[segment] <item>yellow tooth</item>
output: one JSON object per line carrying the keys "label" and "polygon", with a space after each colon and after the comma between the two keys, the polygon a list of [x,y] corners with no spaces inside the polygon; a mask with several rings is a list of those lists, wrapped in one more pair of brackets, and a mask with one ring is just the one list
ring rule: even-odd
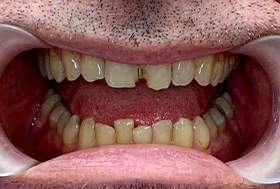
{"label": "yellow tooth", "polygon": [[79,149],[87,149],[93,147],[93,144],[94,146],[96,140],[95,139],[95,122],[93,118],[86,118],[82,121],[79,133]]}
{"label": "yellow tooth", "polygon": [[219,131],[224,131],[226,128],[226,122],[225,118],[219,110],[215,108],[211,108],[209,111],[209,113],[213,119],[215,123],[216,124]]}
{"label": "yellow tooth", "polygon": [[57,133],[58,135],[62,135],[63,134],[63,130],[65,126],[70,118],[71,114],[70,111],[66,110],[60,117],[57,123]]}
{"label": "yellow tooth", "polygon": [[132,132],[133,132],[133,142],[136,144],[147,144],[152,143],[152,130],[150,126],[144,125],[140,125],[136,128],[134,128]]}
{"label": "yellow tooth", "polygon": [[173,126],[173,143],[178,146],[184,146],[182,147],[192,148],[193,144],[193,132],[192,121],[189,119],[184,118],[180,118]]}
{"label": "yellow tooth", "polygon": [[62,102],[60,102],[56,103],[56,104],[52,110],[49,117],[49,124],[51,128],[55,128],[57,125],[59,119],[62,114],[67,110],[61,103]]}
{"label": "yellow tooth", "polygon": [[229,104],[233,110],[233,108],[234,108],[231,97],[226,91],[222,96]]}
{"label": "yellow tooth", "polygon": [[53,107],[57,102],[61,101],[61,99],[60,95],[56,94],[54,94],[50,96],[43,102],[41,109],[41,111],[43,116],[49,116],[51,111]]}
{"label": "yellow tooth", "polygon": [[104,77],[104,60],[100,58],[88,56],[89,55],[82,55],[81,60],[81,73],[84,79],[89,82],[92,82],[99,79],[103,79]]}
{"label": "yellow tooth", "polygon": [[49,52],[46,51],[45,54],[45,67],[48,79],[50,80],[54,79],[54,77],[52,73],[50,65],[50,61]]}
{"label": "yellow tooth", "polygon": [[222,83],[226,78],[229,71],[229,58],[227,57],[226,56],[223,70],[223,72],[220,78],[219,83]]}
{"label": "yellow tooth", "polygon": [[57,83],[58,83],[62,82],[65,78],[65,74],[64,67],[60,58],[53,48],[51,48],[50,51],[50,66],[53,76]]}
{"label": "yellow tooth", "polygon": [[46,77],[47,76],[47,72],[45,66],[45,51],[43,50],[38,50],[37,59],[39,69],[43,77]]}
{"label": "yellow tooth", "polygon": [[170,144],[172,139],[172,124],[171,120],[160,120],[152,125],[153,137],[153,143],[160,144]]}
{"label": "yellow tooth", "polygon": [[131,87],[135,87],[135,82],[138,81],[138,66],[136,65],[123,64],[111,61],[106,60],[105,63],[105,79],[108,85],[111,87],[119,88],[126,87],[130,88]]}
{"label": "yellow tooth", "polygon": [[172,64],[172,83],[176,86],[185,86],[187,85],[193,80],[194,76],[195,69],[194,65],[194,61],[192,60],[187,60],[178,62]]}
{"label": "yellow tooth", "polygon": [[220,54],[218,60],[215,61],[215,63],[212,76],[210,82],[210,83],[212,86],[216,86],[218,84],[223,72],[224,66],[225,61],[224,56],[223,54]]}
{"label": "yellow tooth", "polygon": [[168,88],[171,82],[171,65],[169,62],[168,64],[154,65],[142,65],[140,66],[141,72],[141,78],[142,78],[146,79],[148,87],[153,89],[156,90],[164,89]]}
{"label": "yellow tooth", "polygon": [[216,104],[221,107],[226,116],[226,117],[231,118],[233,118],[234,112],[231,106],[224,98],[220,97],[218,97],[218,98],[214,100],[214,104]]}
{"label": "yellow tooth", "polygon": [[78,61],[79,61],[77,56],[75,55],[73,51],[63,49],[62,52],[62,60],[64,67],[66,76],[69,81],[73,81],[77,79],[80,75],[81,74],[80,70],[80,66]]}
{"label": "yellow tooth", "polygon": [[132,142],[132,130],[134,127],[134,123],[133,119],[119,119],[114,121],[114,126],[116,131],[116,135],[117,143],[120,144],[131,144]]}
{"label": "yellow tooth", "polygon": [[204,114],[203,113],[203,118],[209,130],[210,136],[211,138],[216,139],[218,138],[218,130],[216,125],[214,121],[211,116],[210,116],[208,112]]}
{"label": "yellow tooth", "polygon": [[196,59],[195,64],[195,73],[194,78],[198,83],[198,84],[202,86],[206,86],[209,85],[211,77],[213,72],[214,64],[214,55],[210,55],[202,57]]}
{"label": "yellow tooth", "polygon": [[64,128],[63,133],[63,143],[66,148],[69,148],[77,138],[79,133],[80,124],[80,120],[78,116],[76,115],[72,115],[67,123]]}
{"label": "yellow tooth", "polygon": [[95,127],[96,139],[98,146],[112,145],[116,143],[116,139],[115,132],[114,128],[109,126],[105,124],[100,123],[96,123]]}
{"label": "yellow tooth", "polygon": [[200,116],[198,116],[194,118],[193,122],[194,136],[194,140],[195,142],[201,150],[205,150],[209,147],[210,139],[210,135],[209,130],[204,121]]}

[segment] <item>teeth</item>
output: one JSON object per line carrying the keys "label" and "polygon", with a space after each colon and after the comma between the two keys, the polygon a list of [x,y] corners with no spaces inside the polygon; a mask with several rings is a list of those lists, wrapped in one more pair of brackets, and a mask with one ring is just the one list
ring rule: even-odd
{"label": "teeth", "polygon": [[119,119],[114,121],[114,126],[116,131],[116,135],[117,143],[120,144],[131,144],[132,142],[132,130],[134,127],[134,123],[133,119]]}
{"label": "teeth", "polygon": [[226,127],[226,122],[225,118],[219,110],[215,108],[211,108],[209,111],[209,113],[213,119],[215,123],[216,124],[219,131],[224,131]]}
{"label": "teeth", "polygon": [[89,82],[92,82],[99,79],[103,79],[104,77],[104,60],[100,58],[93,57],[86,55],[82,55],[81,60],[81,73],[84,79]]}
{"label": "teeth", "polygon": [[48,79],[50,80],[54,79],[54,77],[52,73],[50,65],[50,61],[49,52],[46,52],[45,55],[45,67]]}
{"label": "teeth", "polygon": [[69,120],[65,126],[65,127],[63,131],[63,142],[65,147],[68,148],[72,145],[73,142],[77,139],[79,132],[80,124],[80,120],[78,116],[76,115],[72,115]]}
{"label": "teeth", "polygon": [[171,64],[163,64],[159,65],[141,65],[140,68],[141,69],[140,78],[142,78],[146,79],[148,87],[153,89],[156,90],[164,89],[168,88],[171,82]]}
{"label": "teeth", "polygon": [[223,72],[220,78],[219,83],[222,83],[225,79],[226,78],[228,73],[230,72],[229,67],[230,66],[229,63],[229,58],[227,57],[226,56],[223,70]]}
{"label": "teeth", "polygon": [[47,76],[47,72],[45,66],[45,51],[41,50],[38,50],[37,59],[39,69],[43,77],[46,77]]}
{"label": "teeth", "polygon": [[63,134],[63,130],[65,126],[70,118],[71,114],[70,111],[66,110],[60,117],[57,123],[57,133],[58,135],[62,135]]}
{"label": "teeth", "polygon": [[211,138],[216,139],[218,138],[218,132],[217,127],[214,121],[211,116],[210,116],[208,112],[204,114],[203,113],[203,118],[205,122],[205,123],[208,127],[210,135]]}
{"label": "teeth", "polygon": [[231,97],[226,91],[222,96],[230,105],[233,110],[233,106]]}
{"label": "teeth", "polygon": [[195,142],[201,150],[206,150],[208,148],[210,141],[210,135],[209,130],[204,121],[200,116],[198,116],[194,118],[193,122],[194,136],[194,140]]}
{"label": "teeth", "polygon": [[209,85],[211,77],[213,72],[214,64],[214,55],[208,55],[210,56],[206,56],[198,58],[195,63],[195,69],[196,67],[194,78],[198,83],[198,84],[202,86],[206,86]]}
{"label": "teeth", "polygon": [[227,77],[230,75],[231,71],[232,70],[235,63],[235,56],[233,55],[232,54],[229,58],[229,67],[227,75]]}
{"label": "teeth", "polygon": [[220,54],[218,59],[215,63],[213,73],[211,78],[210,83],[212,86],[216,86],[218,84],[223,72],[224,66],[224,55],[222,54]]}
{"label": "teeth", "polygon": [[81,74],[80,70],[80,66],[78,61],[78,57],[74,53],[73,51],[63,49],[61,53],[62,53],[62,60],[64,67],[66,76],[69,81],[73,81],[77,79],[80,75]]}
{"label": "teeth", "polygon": [[215,98],[214,104],[216,104],[221,107],[226,116],[226,117],[231,118],[233,118],[233,114],[234,114],[233,110],[231,106],[224,98],[220,97],[219,96],[216,100]]}
{"label": "teeth", "polygon": [[57,83],[58,83],[62,82],[65,78],[65,74],[64,67],[60,58],[53,48],[52,49],[51,47],[49,56],[50,60],[50,65],[51,71],[53,75],[53,76]]}
{"label": "teeth", "polygon": [[111,127],[105,124],[100,123],[96,123],[95,128],[96,135],[96,139],[98,146],[112,145],[116,143],[116,139],[115,132],[114,128]]}
{"label": "teeth", "polygon": [[235,57],[234,60],[234,64],[232,68],[233,70],[237,70],[237,69],[239,65],[241,60],[241,56],[239,55],[232,55]]}
{"label": "teeth", "polygon": [[173,143],[178,146],[184,146],[182,147],[192,148],[193,144],[193,131],[192,122],[190,119],[180,118],[173,126]]}
{"label": "teeth", "polygon": [[194,61],[192,60],[185,60],[187,61],[183,61],[177,62],[172,64],[172,83],[176,86],[185,86],[187,85],[193,80],[194,76],[195,69],[194,65]]}
{"label": "teeth", "polygon": [[150,126],[144,125],[139,125],[138,127],[133,129],[133,142],[136,144],[147,144],[152,143],[152,130]]}
{"label": "teeth", "polygon": [[170,144],[172,139],[172,124],[171,120],[160,120],[152,125],[153,139],[153,143],[160,144]]}
{"label": "teeth", "polygon": [[82,121],[79,133],[79,149],[85,149],[93,147],[93,146],[95,143],[95,120],[94,122],[93,118],[86,118]]}
{"label": "teeth", "polygon": [[51,112],[52,109],[56,103],[61,101],[61,99],[60,95],[56,94],[52,94],[54,95],[51,95],[46,99],[42,105],[41,109],[42,115],[47,116],[49,116]]}
{"label": "teeth", "polygon": [[62,102],[59,102],[55,104],[54,107],[51,112],[49,118],[49,124],[51,128],[55,128],[57,125],[59,119],[63,113],[67,110],[61,103]]}

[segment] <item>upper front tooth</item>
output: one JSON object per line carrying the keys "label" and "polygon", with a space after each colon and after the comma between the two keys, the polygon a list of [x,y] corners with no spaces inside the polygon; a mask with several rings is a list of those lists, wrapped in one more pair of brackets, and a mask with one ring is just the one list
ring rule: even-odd
{"label": "upper front tooth", "polygon": [[63,49],[62,52],[62,60],[64,67],[66,76],[69,81],[73,81],[77,79],[81,73],[80,70],[80,66],[78,61],[78,57],[75,55],[73,51]]}
{"label": "upper front tooth", "polygon": [[50,67],[54,78],[58,83],[62,82],[65,78],[65,72],[63,64],[60,58],[53,48],[51,48],[50,51]]}
{"label": "upper front tooth", "polygon": [[152,125],[153,135],[153,143],[160,144],[170,144],[172,139],[172,124],[171,120],[160,120]]}
{"label": "upper front tooth", "polygon": [[120,144],[131,144],[132,142],[132,130],[134,127],[134,123],[133,119],[119,119],[114,121],[114,126],[116,131],[116,135],[117,143]]}
{"label": "upper front tooth", "polygon": [[106,60],[105,63],[105,79],[107,83],[109,86],[118,88],[125,87],[135,87],[135,82],[138,81],[138,66],[136,65],[123,64]]}
{"label": "upper front tooth", "polygon": [[196,58],[195,65],[195,69],[196,67],[194,78],[201,86],[205,86],[209,85],[211,77],[213,72],[214,64],[214,55],[209,55],[207,56],[201,57],[197,59]]}
{"label": "upper front tooth", "polygon": [[193,80],[195,68],[194,67],[194,61],[192,60],[185,60],[187,61],[183,61],[177,62],[172,64],[172,83],[176,86],[185,86],[187,85]]}
{"label": "upper front tooth", "polygon": [[154,65],[142,65],[140,66],[141,70],[141,78],[142,78],[146,79],[148,87],[153,89],[156,90],[164,89],[168,88],[171,82],[171,65],[169,62],[168,64]]}
{"label": "upper front tooth", "polygon": [[104,60],[100,58],[88,56],[89,55],[82,55],[81,60],[81,73],[84,79],[89,82],[92,82],[99,79],[103,79],[104,77]]}
{"label": "upper front tooth", "polygon": [[224,55],[222,54],[220,54],[218,59],[219,60],[215,61],[215,63],[212,76],[210,82],[210,83],[212,86],[216,86],[218,84],[223,72],[224,66]]}

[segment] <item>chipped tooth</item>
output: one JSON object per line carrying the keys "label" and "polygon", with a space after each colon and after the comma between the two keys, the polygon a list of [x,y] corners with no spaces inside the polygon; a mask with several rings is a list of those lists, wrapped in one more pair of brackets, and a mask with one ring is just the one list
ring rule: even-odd
{"label": "chipped tooth", "polygon": [[65,73],[63,64],[60,58],[56,52],[55,53],[55,49],[52,48],[51,47],[49,56],[50,60],[50,66],[53,76],[57,83],[58,83],[62,82],[65,78]]}
{"label": "chipped tooth", "polygon": [[132,65],[119,63],[111,61],[105,60],[105,79],[108,85],[111,87],[119,88],[126,87],[128,88],[135,87],[135,82],[139,81],[138,80],[138,66],[136,65]]}
{"label": "chipped tooth", "polygon": [[173,143],[178,146],[184,146],[182,147],[192,148],[193,144],[193,132],[192,121],[189,119],[184,118],[180,118],[173,126]]}
{"label": "chipped tooth", "polygon": [[211,108],[209,111],[209,113],[213,119],[219,131],[224,131],[226,128],[226,122],[225,118],[219,110],[215,108]]}
{"label": "chipped tooth", "polygon": [[115,130],[114,128],[108,125],[100,123],[96,123],[95,128],[96,135],[96,139],[98,146],[112,145],[116,143],[116,139]]}
{"label": "chipped tooth", "polygon": [[64,67],[66,76],[69,81],[73,81],[77,79],[80,75],[81,74],[80,70],[80,66],[78,60],[78,58],[74,52],[69,50],[62,49],[62,60]]}
{"label": "chipped tooth", "polygon": [[195,73],[194,78],[197,82],[198,84],[202,86],[206,86],[209,85],[211,77],[213,72],[214,64],[214,55],[210,55],[202,57],[196,59],[195,64]]}
{"label": "chipped tooth", "polygon": [[39,69],[42,76],[45,77],[47,76],[47,72],[45,66],[45,51],[43,50],[38,50],[37,56],[37,60]]}
{"label": "chipped tooth", "polygon": [[59,102],[55,104],[50,114],[49,119],[49,124],[51,128],[55,128],[57,125],[59,119],[62,114],[67,110],[64,106],[64,105],[61,104],[61,102]]}
{"label": "chipped tooth", "polygon": [[95,143],[95,122],[93,118],[86,118],[82,121],[79,133],[79,149],[87,149],[93,147],[93,146]]}
{"label": "chipped tooth", "polygon": [[210,136],[211,138],[216,139],[218,138],[218,130],[216,125],[214,121],[211,116],[210,116],[208,112],[204,114],[203,113],[203,118],[209,130]]}
{"label": "chipped tooth", "polygon": [[50,60],[49,53],[47,50],[45,53],[45,67],[48,79],[50,80],[54,79],[54,77],[52,73],[50,65]]}
{"label": "chipped tooth", "polygon": [[153,89],[156,90],[164,89],[168,88],[171,82],[171,65],[169,62],[168,64],[154,65],[142,65],[140,66],[141,72],[141,76],[139,77],[146,79],[148,87]]}
{"label": "chipped tooth", "polygon": [[51,111],[56,103],[60,101],[61,101],[61,96],[57,94],[52,94],[54,95],[50,95],[43,103],[41,109],[42,115],[47,116],[49,116],[51,112]]}
{"label": "chipped tooth", "polygon": [[57,133],[58,135],[62,135],[63,134],[63,130],[65,126],[70,118],[71,114],[70,111],[66,110],[60,117],[57,123]]}
{"label": "chipped tooth", "polygon": [[200,116],[198,116],[194,118],[193,122],[194,136],[194,140],[195,142],[201,150],[205,150],[209,147],[210,139],[210,134],[209,130],[204,121]]}
{"label": "chipped tooth", "polygon": [[223,73],[222,74],[220,78],[219,83],[223,83],[226,78],[229,71],[229,59],[230,58],[226,57],[224,63]]}
{"label": "chipped tooth", "polygon": [[212,76],[210,82],[210,83],[212,86],[216,86],[218,84],[223,72],[224,66],[224,60],[225,62],[224,55],[222,54],[220,54],[218,60],[215,61],[215,63]]}
{"label": "chipped tooth", "polygon": [[80,120],[78,116],[76,115],[72,115],[67,123],[64,128],[63,133],[63,143],[66,148],[69,148],[77,138],[79,133],[80,125]]}
{"label": "chipped tooth", "polygon": [[160,120],[152,125],[153,137],[153,143],[160,144],[170,144],[172,139],[172,124],[171,120]]}
{"label": "chipped tooth", "polygon": [[192,60],[187,60],[178,62],[172,64],[172,83],[176,86],[185,86],[187,85],[193,80],[194,76],[195,69],[194,65],[194,61]]}
{"label": "chipped tooth", "polygon": [[147,144],[152,143],[152,130],[150,126],[144,125],[139,125],[139,126],[135,128],[132,130],[133,134],[133,142],[136,144]]}
{"label": "chipped tooth", "polygon": [[134,120],[132,119],[119,119],[114,121],[114,125],[116,132],[116,139],[118,144],[131,144],[132,142],[132,130],[134,127]]}
{"label": "chipped tooth", "polygon": [[232,108],[230,104],[227,101],[227,100],[221,97],[218,97],[218,98],[214,100],[214,104],[216,104],[221,107],[226,116],[226,117],[231,118],[233,118],[234,113]]}
{"label": "chipped tooth", "polygon": [[88,56],[89,55],[82,55],[81,60],[81,73],[84,79],[89,82],[92,82],[99,79],[103,79],[104,77],[104,60],[100,58]]}

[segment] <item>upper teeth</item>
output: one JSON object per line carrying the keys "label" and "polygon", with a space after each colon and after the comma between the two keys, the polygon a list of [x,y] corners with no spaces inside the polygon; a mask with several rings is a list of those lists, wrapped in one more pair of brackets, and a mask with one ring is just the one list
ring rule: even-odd
{"label": "upper teeth", "polygon": [[[146,79],[148,87],[157,90],[168,88],[171,82],[177,86],[187,86],[194,78],[198,84],[205,86],[210,85],[215,86],[219,83],[222,83],[232,70],[238,66],[240,59],[235,55],[231,55],[228,53],[204,56],[199,58],[193,59],[172,63],[157,65],[142,65],[124,64],[85,55],[79,55],[79,54],[69,50],[54,49],[54,48],[45,53],[45,58],[42,58],[42,53],[38,53],[38,62],[40,70],[43,76],[47,76],[49,80],[54,79],[59,83],[63,81],[66,77],[70,81],[76,80],[81,74],[87,82],[92,82],[99,79],[105,79],[109,86],[118,88],[123,87],[135,87],[135,82],[142,78]],[[61,54],[57,52],[61,50]]]}

